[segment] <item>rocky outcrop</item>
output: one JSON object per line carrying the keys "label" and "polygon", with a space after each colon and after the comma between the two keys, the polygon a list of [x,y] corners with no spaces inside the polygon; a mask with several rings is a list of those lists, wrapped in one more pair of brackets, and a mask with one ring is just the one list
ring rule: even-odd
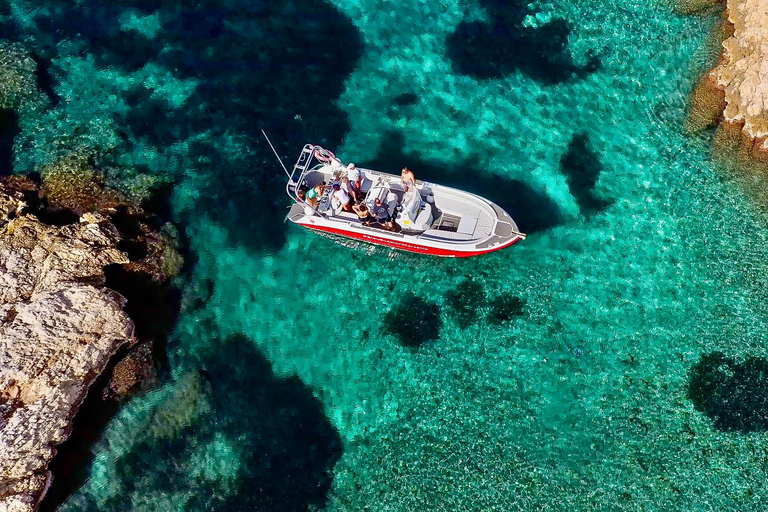
{"label": "rocky outcrop", "polygon": [[768,150],[768,66],[768,0],[728,0],[727,18],[733,27],[733,35],[723,42],[723,59],[713,72],[718,86],[724,90],[725,100],[724,120],[729,123],[742,125],[744,132],[760,144],[756,147],[761,150]]}
{"label": "rocky outcrop", "polygon": [[[126,239],[106,213],[85,212],[74,216],[74,222],[63,225],[45,224],[29,205],[39,200],[39,186],[22,178],[0,178],[0,512],[34,511],[52,480],[47,465],[55,453],[55,447],[68,437],[71,423],[90,386],[109,364],[111,358],[121,346],[135,343],[134,323],[123,310],[127,299],[105,286],[105,268],[122,268],[135,264],[121,245]],[[129,383],[132,362],[117,367]]]}
{"label": "rocky outcrop", "polygon": [[[720,123],[723,130],[742,133],[742,144],[757,153],[768,151],[768,0],[727,0],[724,16],[725,22],[722,32],[722,53],[718,65],[701,80],[693,92],[688,127],[693,131]],[[709,4],[714,2],[703,1],[699,2],[683,2],[683,4]]]}

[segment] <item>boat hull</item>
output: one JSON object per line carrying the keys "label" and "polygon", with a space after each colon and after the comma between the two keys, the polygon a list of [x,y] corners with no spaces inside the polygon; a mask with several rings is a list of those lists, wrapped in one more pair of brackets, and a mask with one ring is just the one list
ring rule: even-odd
{"label": "boat hull", "polygon": [[370,232],[360,232],[348,230],[317,224],[307,224],[299,222],[297,224],[302,226],[312,231],[316,231],[322,233],[327,233],[347,238],[372,244],[378,246],[384,246],[395,249],[412,253],[443,257],[469,257],[476,256],[496,251],[511,246],[522,238],[517,236],[505,244],[483,250],[471,249],[462,250],[458,248],[454,249],[443,248],[413,243],[407,240],[387,238],[383,236],[378,236],[374,233]]}

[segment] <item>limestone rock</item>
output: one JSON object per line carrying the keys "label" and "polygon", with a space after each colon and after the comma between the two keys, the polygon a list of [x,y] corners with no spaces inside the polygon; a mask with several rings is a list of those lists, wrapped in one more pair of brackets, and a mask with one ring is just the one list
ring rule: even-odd
{"label": "limestone rock", "polygon": [[51,481],[47,466],[55,452],[55,446],[65,440],[69,433],[70,424],[90,385],[107,365],[110,358],[120,346],[134,341],[134,325],[123,309],[125,298],[105,288],[104,265],[129,263],[127,255],[115,247],[121,236],[109,220],[97,213],[84,214],[77,223],[59,227],[42,224],[34,215],[24,213],[24,195],[6,179],[0,180],[0,512],[27,512],[36,508]]}
{"label": "limestone rock", "polygon": [[753,139],[760,141],[759,148],[768,151],[768,0],[727,0],[727,16],[734,29],[733,34],[723,42],[723,58],[713,72],[719,86],[724,89],[726,105],[724,113],[725,121],[737,125],[743,125],[743,131]]}

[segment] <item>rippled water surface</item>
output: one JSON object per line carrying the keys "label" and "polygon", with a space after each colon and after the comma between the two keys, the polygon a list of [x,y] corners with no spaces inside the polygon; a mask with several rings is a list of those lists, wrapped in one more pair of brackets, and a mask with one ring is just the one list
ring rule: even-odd
{"label": "rippled water surface", "polygon": [[[768,408],[766,219],[734,177],[712,164],[708,133],[694,138],[683,133],[689,91],[713,59],[709,37],[718,14],[682,18],[663,1],[535,1],[502,0],[191,2],[36,2],[14,1],[3,10],[3,34],[34,48],[45,106],[19,117],[14,166],[27,173],[71,150],[98,152],[109,182],[137,194],[163,189],[168,197],[166,209],[189,245],[187,272],[177,280],[182,293],[181,314],[168,346],[170,370],[160,388],[133,399],[115,416],[96,445],[82,485],[59,509],[64,511],[113,510],[760,510],[765,504]],[[475,191],[508,209],[530,237],[512,248],[470,260],[438,260],[344,247],[284,222],[283,174],[257,131],[265,128],[290,166],[304,142],[322,143],[345,160],[392,172],[407,164],[417,176]]]}

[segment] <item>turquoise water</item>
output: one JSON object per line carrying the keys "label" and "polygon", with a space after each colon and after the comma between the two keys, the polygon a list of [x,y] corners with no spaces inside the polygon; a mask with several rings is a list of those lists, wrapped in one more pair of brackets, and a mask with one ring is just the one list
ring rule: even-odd
{"label": "turquoise water", "polygon": [[[710,133],[695,138],[682,133],[689,91],[713,58],[706,42],[718,16],[680,17],[663,1],[494,2],[339,0],[329,3],[270,2],[266,7],[222,2],[160,4],[126,1],[108,9],[85,2],[14,3],[4,12],[8,37],[27,40],[52,77],[47,97],[20,113],[15,171],[32,171],[67,151],[96,152],[109,181],[139,196],[158,189],[168,192],[167,214],[178,224],[189,246],[187,271],[178,280],[183,308],[168,346],[170,369],[163,385],[125,404],[96,444],[86,480],[59,510],[762,510],[766,499],[766,333],[768,238],[765,214],[749,200],[748,183],[717,168],[710,157]],[[287,202],[280,193],[282,174],[258,134],[265,127],[289,165],[305,142],[325,144],[344,160],[392,171],[406,164],[419,176],[483,193],[509,210],[531,236],[511,249],[469,260],[441,260],[345,247],[281,222]],[[398,318],[440,335],[410,348],[396,336]],[[397,309],[408,296],[417,296],[436,317]]]}

